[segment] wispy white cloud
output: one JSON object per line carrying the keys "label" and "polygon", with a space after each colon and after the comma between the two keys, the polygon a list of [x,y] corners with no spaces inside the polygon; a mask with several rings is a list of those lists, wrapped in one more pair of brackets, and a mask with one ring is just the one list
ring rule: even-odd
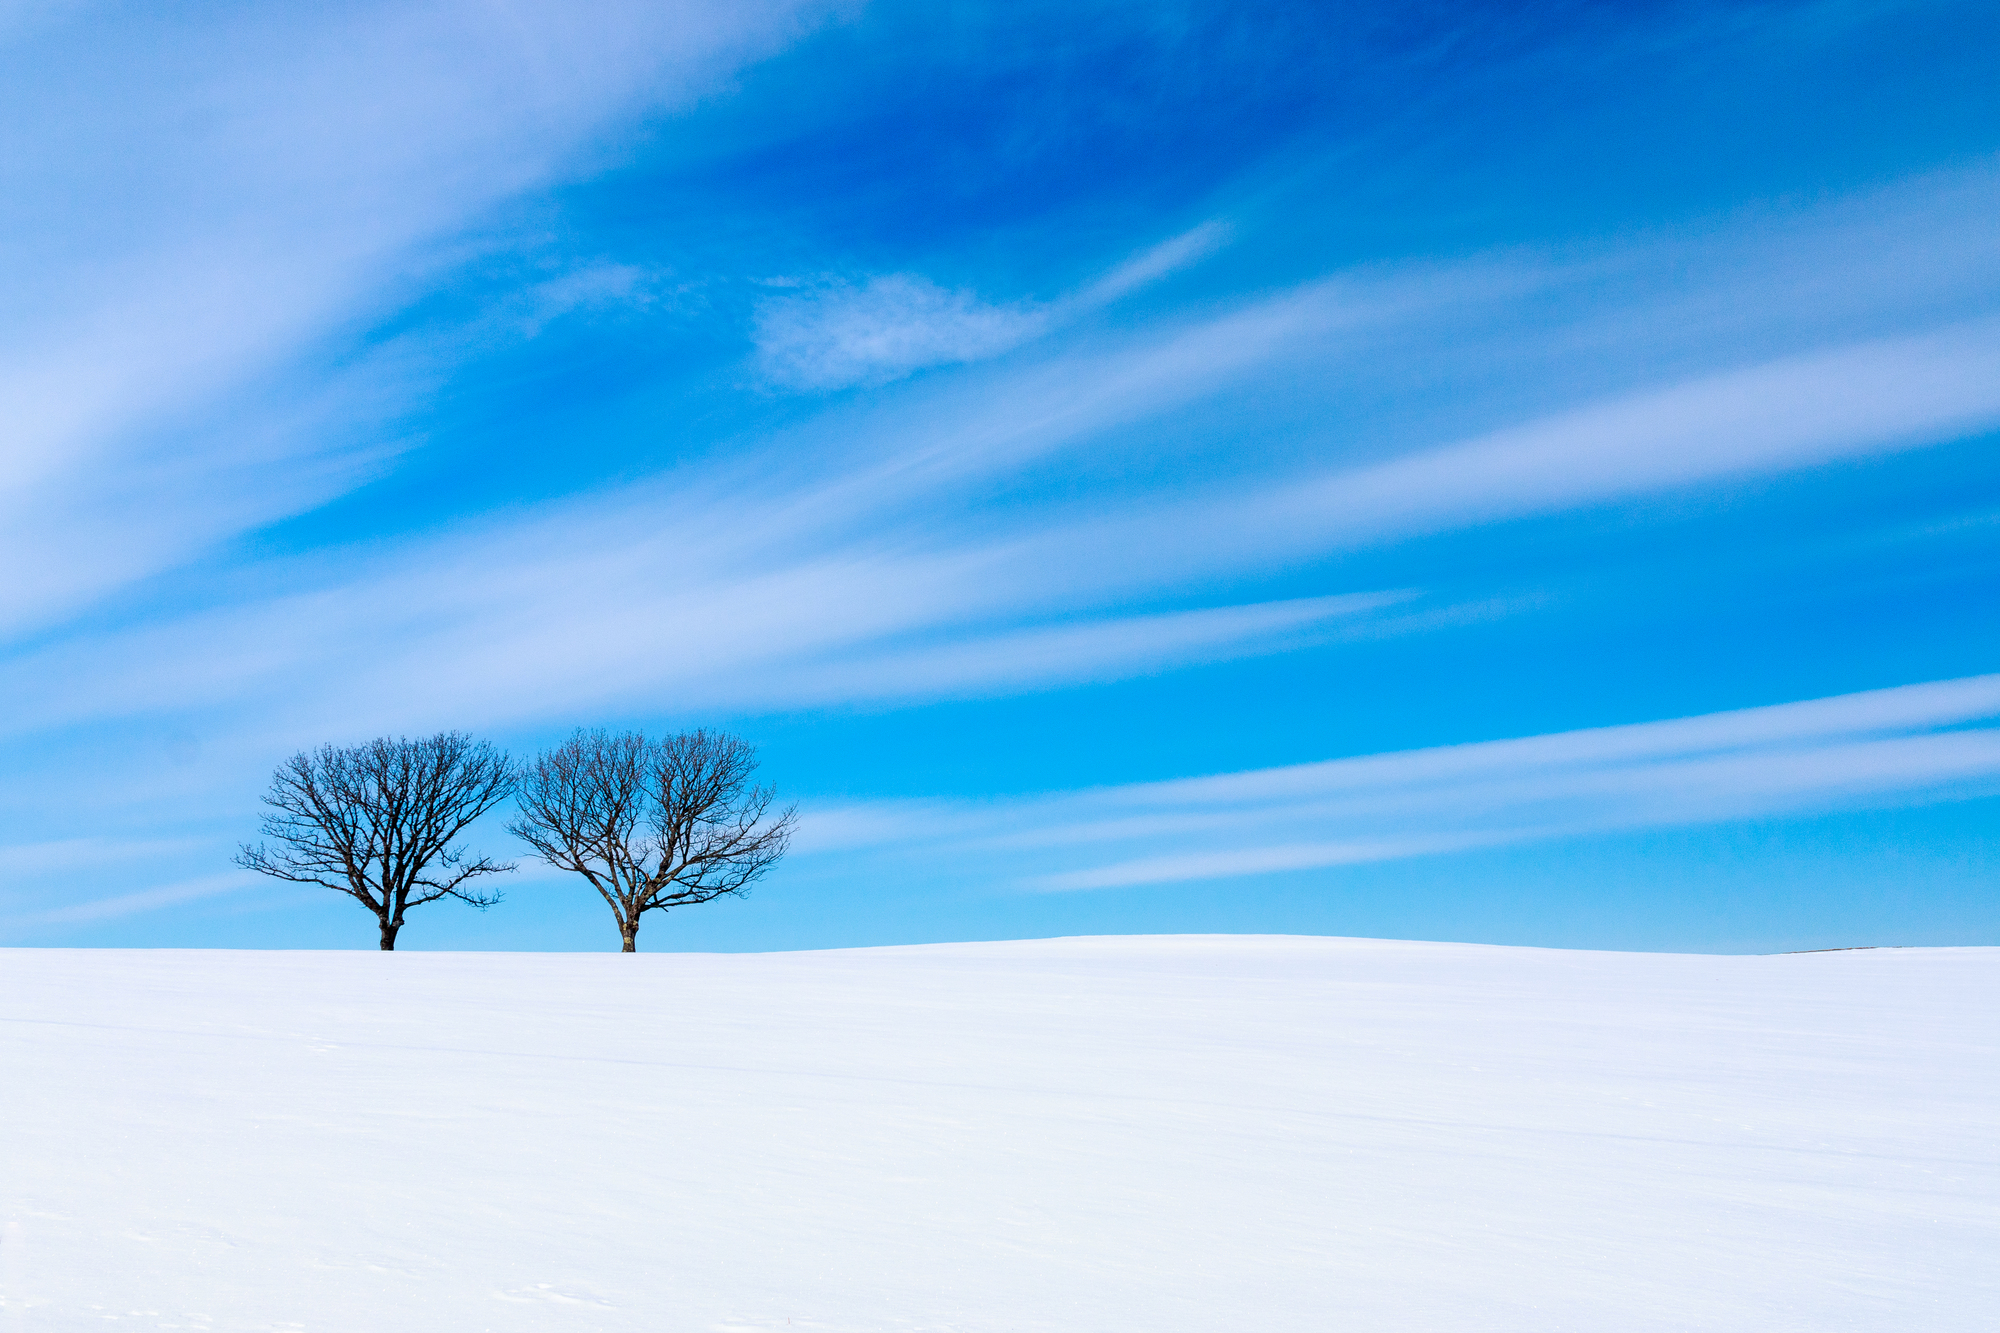
{"label": "wispy white cloud", "polygon": [[93,837],[0,845],[0,874],[10,877],[41,874],[176,855],[200,845],[197,840],[183,837],[167,839],[119,839]]}
{"label": "wispy white cloud", "polygon": [[[1102,567],[1120,552],[1149,551],[1154,571],[1187,574],[1259,567],[1281,558],[1384,544],[1433,533],[1952,442],[2000,428],[2000,321],[1978,319],[1924,335],[1839,346],[1630,393],[1459,442],[1417,450],[1383,462],[1328,469],[1229,497],[1210,495],[1151,506],[1136,504],[1114,518],[1044,534],[1047,562]],[[1183,539],[1194,531],[1206,539],[1194,546]]]}
{"label": "wispy white cloud", "polygon": [[[445,244],[502,200],[580,170],[607,126],[687,99],[797,34],[819,5],[783,3],[653,6],[607,1],[538,9],[436,0],[432,3],[137,15],[106,25],[87,7],[28,25],[0,55],[0,115],[37,132],[16,137],[0,173],[0,246],[10,274],[8,312],[0,321],[0,410],[8,435],[0,463],[0,562],[17,573],[0,588],[0,630],[47,623],[109,589],[184,559],[211,542],[317,502],[362,478],[382,451],[371,403],[392,387],[377,376],[306,377],[299,359],[421,290],[421,281],[464,253]],[[313,429],[300,430],[289,402],[317,400]]]}
{"label": "wispy white cloud", "polygon": [[795,389],[831,389],[886,384],[923,369],[978,361],[1002,354],[1203,258],[1227,242],[1227,224],[1211,221],[1156,245],[1071,294],[1049,302],[990,303],[971,290],[950,290],[917,273],[876,275],[860,282],[828,280],[796,283],[797,290],[765,298],[756,309],[754,336],[759,371],[768,382]]}
{"label": "wispy white cloud", "polygon": [[1211,220],[1170,238],[1122,263],[1081,290],[1071,301],[1077,308],[1090,309],[1110,302],[1195,264],[1224,247],[1232,236],[1232,227],[1223,220]]}
{"label": "wispy white cloud", "polygon": [[150,888],[11,916],[3,919],[5,925],[12,927],[74,924],[101,921],[135,915],[245,891],[259,886],[256,877],[244,872],[227,872],[192,878]]}
{"label": "wispy white cloud", "polygon": [[1021,887],[1050,891],[1138,886],[1380,861],[1608,831],[1968,797],[2000,791],[2000,727],[1967,725],[2000,717],[2000,676],[1982,676],[1690,718],[1335,760],[1311,764],[985,803],[931,801],[843,807],[809,814],[801,830],[801,849],[879,850],[986,865]]}
{"label": "wispy white cloud", "polygon": [[1629,395],[1370,467],[1336,472],[1259,504],[1255,521],[1337,526],[1352,538],[1401,536],[1432,527],[1543,512],[1721,478],[1771,472],[1957,439],[2000,426],[2000,321],[1988,318],[1913,337],[1875,340],[1779,359]]}
{"label": "wispy white cloud", "polygon": [[818,691],[822,701],[908,699],[1118,679],[1145,672],[1266,654],[1324,642],[1342,632],[1382,626],[1377,612],[1408,603],[1420,595],[1411,590],[1335,596],[1147,615],[1106,617],[992,633],[955,636],[945,644],[888,642],[854,658],[828,660],[808,669],[797,688]]}
{"label": "wispy white cloud", "polygon": [[1158,601],[1330,552],[1492,521],[1927,445],[2000,424],[2000,324],[1977,319],[1900,337],[1857,340],[1648,385],[1459,440],[1352,462],[1379,449],[1345,437],[1324,440],[1325,465],[1163,493],[1121,486],[1115,503],[1025,502],[983,512],[970,497],[1027,467],[1087,457],[1105,441],[1248,383],[1333,369],[1399,329],[1501,308],[1525,291],[1571,279],[1533,266],[1476,264],[1464,270],[1323,279],[1208,318],[1063,351],[849,418],[833,417],[754,456],[474,525],[447,536],[270,568],[271,593],[151,626],[63,642],[0,666],[19,729],[160,709],[230,705],[270,726],[401,727],[443,714],[476,725],[536,720],[585,708],[772,708],[851,698],[913,698],[1113,677],[1297,642],[1255,606],[1152,618],[1118,610],[1136,597]]}
{"label": "wispy white cloud", "polygon": [[533,338],[555,320],[580,312],[608,309],[647,310],[658,306],[675,295],[666,276],[641,266],[602,260],[583,264],[533,283],[503,312],[520,334]]}
{"label": "wispy white cloud", "polygon": [[[784,708],[850,699],[919,699],[1103,680],[1396,626],[1506,613],[1508,605],[1450,607],[1434,597],[1337,615],[1338,598],[1223,605],[1210,591],[1330,552],[1499,519],[1921,446],[1981,427],[2000,409],[2000,329],[1975,319],[1901,337],[1852,340],[1657,381],[1436,443],[1332,428],[1282,470],[1247,457],[1231,476],[1155,491],[1118,477],[1110,495],[1080,483],[986,507],[978,499],[1025,473],[1092,464],[1113,447],[1152,450],[1164,425],[1234,393],[1348,376],[1417,331],[1429,357],[1439,328],[1497,320],[1509,347],[1521,341],[1504,316],[1522,298],[1580,280],[1576,270],[1512,260],[1326,278],[1197,319],[1171,318],[935,384],[885,404],[841,408],[755,451],[610,491],[461,523],[451,532],[238,570],[208,608],[58,640],[0,663],[0,689],[15,705],[0,724],[16,733],[128,715],[230,713],[229,729],[249,748],[398,727],[537,724],[590,713]],[[1854,222],[1842,215],[1820,242],[1790,234],[1792,248],[1847,247]],[[1495,344],[1474,340],[1463,355],[1483,358]]]}
{"label": "wispy white cloud", "polygon": [[837,389],[859,384],[884,384],[925,368],[975,361],[1004,352],[1039,334],[1047,326],[1048,313],[1028,305],[992,305],[970,291],[945,289],[917,274],[889,274],[872,277],[861,283],[831,282],[763,300],[757,310],[755,336],[759,369],[773,383],[803,389]]}

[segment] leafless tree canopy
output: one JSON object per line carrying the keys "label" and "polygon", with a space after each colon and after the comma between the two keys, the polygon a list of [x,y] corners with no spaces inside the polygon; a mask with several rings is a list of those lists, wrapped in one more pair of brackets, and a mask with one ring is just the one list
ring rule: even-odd
{"label": "leafless tree canopy", "polygon": [[499,895],[468,887],[477,878],[512,869],[482,856],[471,859],[453,844],[465,828],[512,793],[515,770],[504,753],[454,731],[419,740],[382,738],[353,748],[328,746],[292,757],[277,772],[265,801],[274,811],[263,820],[264,844],[241,846],[237,864],[287,881],[320,885],[351,896],[374,913],[380,924],[380,948],[391,951],[408,909],[449,897],[483,908],[499,901]]}
{"label": "leafless tree canopy", "polygon": [[754,747],[733,736],[699,730],[650,741],[640,732],[579,731],[561,746],[538,756],[521,774],[517,819],[509,827],[551,865],[581,874],[613,908],[626,952],[633,952],[641,917],[647,911],[705,902],[726,894],[742,894],[784,854],[796,816],[791,807],[772,814],[773,789],[751,785],[756,763]]}

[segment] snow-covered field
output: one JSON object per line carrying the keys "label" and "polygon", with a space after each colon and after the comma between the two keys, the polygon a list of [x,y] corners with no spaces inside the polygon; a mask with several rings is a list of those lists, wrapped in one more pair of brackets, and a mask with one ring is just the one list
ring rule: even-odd
{"label": "snow-covered field", "polygon": [[1148,937],[735,956],[0,950],[0,1269],[8,1327],[455,1332],[459,1330],[1141,1331],[1975,1330],[2000,1322],[2000,949],[1935,949],[1760,957],[1636,955],[1286,937]]}

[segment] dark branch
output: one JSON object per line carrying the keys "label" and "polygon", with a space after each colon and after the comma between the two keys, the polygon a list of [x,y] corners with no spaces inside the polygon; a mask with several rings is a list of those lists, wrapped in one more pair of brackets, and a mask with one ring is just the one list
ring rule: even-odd
{"label": "dark branch", "polygon": [[263,801],[273,809],[263,820],[264,843],[239,849],[237,864],[285,881],[320,885],[354,897],[378,917],[384,949],[390,948],[409,908],[449,897],[483,908],[501,900],[497,892],[485,892],[472,881],[514,868],[482,856],[470,859],[455,843],[468,826],[512,793],[516,773],[504,752],[453,731],[418,740],[382,738],[356,747],[327,746],[294,756],[279,768]]}
{"label": "dark branch", "polygon": [[538,756],[523,772],[516,819],[509,827],[551,865],[581,874],[611,906],[629,952],[643,913],[743,894],[784,855],[797,815],[791,807],[772,815],[773,791],[750,784],[756,767],[755,750],[739,738],[700,730],[651,741],[639,733],[578,732],[562,745]]}

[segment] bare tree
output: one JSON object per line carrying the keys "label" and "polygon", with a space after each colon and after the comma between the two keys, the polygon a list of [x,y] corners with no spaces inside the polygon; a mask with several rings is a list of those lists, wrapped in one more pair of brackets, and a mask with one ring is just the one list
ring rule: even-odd
{"label": "bare tree", "polygon": [[508,826],[551,865],[583,875],[613,910],[626,952],[636,952],[636,936],[644,912],[706,902],[726,894],[742,895],[785,853],[796,816],[794,807],[771,814],[774,790],[750,783],[757,764],[754,747],[734,736],[697,730],[651,741],[639,732],[578,731],[565,744],[537,756],[521,773],[517,819]]}
{"label": "bare tree", "polygon": [[328,746],[295,755],[277,770],[264,802],[273,808],[260,830],[272,846],[243,844],[235,863],[286,881],[321,885],[351,896],[374,913],[380,923],[380,949],[392,950],[408,909],[449,897],[483,909],[500,901],[500,895],[467,887],[476,878],[514,869],[483,856],[470,859],[453,842],[473,822],[512,793],[516,772],[505,753],[454,731],[423,739],[383,738],[355,747]]}

